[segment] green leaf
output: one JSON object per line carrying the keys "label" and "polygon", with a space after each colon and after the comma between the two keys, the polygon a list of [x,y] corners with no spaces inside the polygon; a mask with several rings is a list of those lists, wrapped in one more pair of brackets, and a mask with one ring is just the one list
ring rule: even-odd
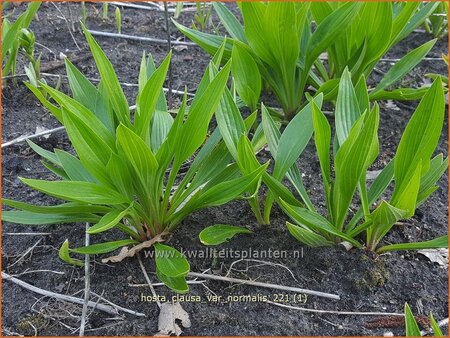
{"label": "green leaf", "polygon": [[114,149],[114,134],[109,130],[106,127],[95,115],[95,114],[80,103],[68,96],[63,93],[56,90],[42,83],[42,86],[52,97],[59,105],[67,110],[72,116],[76,116],[84,125],[88,126],[90,130],[95,131],[96,135],[104,141],[110,148]]}
{"label": "green leaf", "polygon": [[404,308],[405,314],[405,315],[406,337],[420,337],[422,336],[420,332],[420,330],[414,316],[411,311],[410,307],[406,302],[405,305],[405,310]]}
{"label": "green leaf", "polygon": [[422,5],[418,11],[414,11],[414,15],[406,21],[407,23],[396,37],[392,45],[395,45],[409,35],[412,31],[423,23],[433,12],[439,4],[439,2],[430,2]]}
{"label": "green leaf", "polygon": [[90,48],[103,83],[117,118],[120,122],[127,126],[131,126],[129,108],[127,100],[118,80],[117,76],[111,63],[107,57],[93,37],[88,31],[82,22],[81,25]]}
{"label": "green leaf", "polygon": [[62,245],[59,251],[59,256],[61,260],[69,264],[79,266],[84,266],[84,263],[81,261],[80,260],[71,258],[69,252],[69,244],[67,238],[64,243]]}
{"label": "green leaf", "polygon": [[172,21],[179,31],[187,37],[194,42],[209,54],[214,55],[217,51],[223,44],[225,41],[225,46],[224,55],[225,61],[229,59],[231,55],[232,45],[232,40],[227,38],[206,33],[191,29],[180,24],[173,20]]}
{"label": "green leaf", "polygon": [[183,294],[188,293],[189,291],[189,287],[187,283],[186,282],[185,276],[174,277],[170,277],[166,275],[165,275],[157,268],[156,267],[156,272],[158,279],[162,281],[167,287],[178,293]]}
{"label": "green leaf", "polygon": [[421,177],[420,184],[420,188],[419,193],[417,199],[417,204],[419,205],[425,201],[431,193],[430,191],[438,188],[435,185],[436,183],[442,176],[448,167],[448,158],[444,159],[441,153],[431,160],[430,164],[430,168],[425,175]]}
{"label": "green leaf", "polygon": [[133,184],[134,180],[133,175],[130,171],[125,158],[119,156],[113,153],[111,157],[106,166],[106,169],[109,174],[113,184],[117,191],[131,199],[134,193]]}
{"label": "green leaf", "polygon": [[54,164],[61,166],[61,163],[59,159],[55,153],[48,151],[42,148],[30,140],[26,140],[26,141],[31,148],[39,155],[45,159],[49,161]]}
{"label": "green leaf", "polygon": [[365,75],[361,75],[355,87],[355,93],[358,101],[359,107],[359,111],[362,112],[366,111],[370,111],[370,103],[368,91],[366,81]]}
{"label": "green leaf", "polygon": [[154,243],[155,253],[155,260],[157,269],[164,275],[170,277],[177,277],[184,276],[190,271],[190,266],[188,262],[184,256],[177,250],[169,246],[159,243]]}
{"label": "green leaf", "polygon": [[106,126],[108,130],[114,133],[115,129],[115,125],[113,113],[109,111],[103,102],[104,99],[101,92],[70,62],[68,58],[65,59],[66,67],[66,71],[73,96],[73,98],[94,113],[97,118]]}
{"label": "green leaf", "polygon": [[315,59],[334,42],[351,23],[357,14],[361,6],[359,3],[347,3],[334,11],[329,15],[319,24],[309,40],[306,53],[306,65],[312,65]]}
{"label": "green leaf", "polygon": [[257,65],[250,53],[246,49],[242,44],[235,43],[232,52],[232,60],[231,71],[235,82],[236,90],[239,96],[250,109],[252,111],[256,110],[261,91],[261,76]]}
{"label": "green leaf", "polygon": [[[307,145],[313,133],[312,112],[312,103],[309,103],[293,118],[285,129],[279,140],[277,152],[274,154],[275,164],[273,171],[274,178],[281,180],[289,169],[296,161]],[[320,104],[323,96],[320,94],[316,99],[318,104]]]}
{"label": "green leaf", "polygon": [[405,210],[407,213],[406,217],[411,217],[415,214],[416,204],[420,187],[420,178],[422,166],[420,161],[416,168],[411,174],[407,182],[403,185],[402,190],[398,194],[394,204],[394,202],[391,203],[398,208]]}
{"label": "green leaf", "polygon": [[25,82],[24,81],[25,86],[31,91],[42,104],[43,106],[51,112],[60,123],[63,123],[62,112],[62,110],[51,103],[47,99],[43,94],[40,88],[34,86],[29,83]]}
{"label": "green leaf", "polygon": [[411,51],[403,57],[389,70],[378,84],[374,90],[370,92],[371,96],[390,86],[400,79],[412,70],[428,53],[437,41],[436,39],[429,41],[417,48]]}
{"label": "green leaf", "polygon": [[[390,183],[391,183],[394,176],[394,162],[392,159],[382,170],[377,177],[373,182],[370,187],[368,193],[368,204],[371,205],[375,203],[378,199],[386,190]],[[358,221],[362,218],[363,214],[363,210],[361,207],[355,214],[351,220],[348,224],[346,231],[348,233],[353,233],[353,229],[356,225]]]}
{"label": "green leaf", "polygon": [[[282,136],[275,123],[264,105],[261,105],[262,119],[262,124],[271,154],[275,158],[274,179],[280,180],[286,175],[310,210],[315,210],[304,187],[299,169],[298,168],[296,162],[312,135],[312,130],[311,103],[308,103],[294,118],[289,124]],[[269,216],[272,203],[271,196],[269,195],[266,202],[266,222]],[[318,94],[313,100],[317,106],[321,106],[322,102],[322,95]],[[299,135],[302,137],[298,137],[298,130],[306,130]]]}
{"label": "green leaf", "polygon": [[433,330],[434,336],[441,337],[443,337],[444,336],[438,324],[434,318],[431,312],[430,311],[429,317],[430,323]]}
{"label": "green leaf", "polygon": [[241,171],[245,174],[251,173],[252,171],[256,170],[261,166],[257,159],[252,145],[250,141],[246,135],[242,135],[239,141],[238,146],[238,161],[237,161]]}
{"label": "green leaf", "polygon": [[[392,30],[391,39],[395,39],[406,26],[413,16],[417,9],[420,5],[420,3],[414,2],[406,2],[404,3],[403,3],[399,13],[396,15],[394,14],[393,26]],[[393,43],[396,44],[397,42]]]}
{"label": "green leaf", "polygon": [[[362,115],[354,125],[348,137],[339,149],[336,155],[335,162],[335,176],[336,178],[332,196],[333,216],[335,219],[335,225],[341,230],[356,188],[358,184],[373,160],[373,147],[378,144],[377,132],[379,119],[379,114],[377,108],[372,111]],[[367,117],[366,121],[363,120]]]}
{"label": "green leaf", "polygon": [[[271,52],[271,47],[267,46],[269,38],[268,27],[265,26],[266,22],[265,17],[268,5],[266,3],[246,2],[242,2],[240,5],[242,16],[244,20],[244,31],[249,45],[254,53],[265,62],[272,66],[275,64],[275,59]],[[283,62],[281,59],[280,61],[281,65]]]}
{"label": "green leaf", "polygon": [[408,123],[396,152],[394,169],[396,186],[392,198],[394,204],[398,201],[399,195],[403,192],[418,164],[422,162],[422,173],[424,173],[429,169],[431,156],[436,148],[440,135],[442,129],[445,109],[444,96],[441,81],[437,79],[422,100]]}
{"label": "green leaf", "polygon": [[199,197],[191,202],[191,199],[186,205],[184,209],[191,210],[213,206],[221,205],[235,199],[250,188],[256,182],[261,179],[262,174],[267,170],[268,163],[261,166],[257,169],[249,174],[241,177],[220,183],[203,192],[200,192]]}
{"label": "green leaf", "polygon": [[332,235],[345,240],[351,243],[356,247],[362,247],[356,240],[345,234],[338,229],[325,218],[316,212],[300,207],[293,206],[281,200],[280,205],[289,217],[299,225],[318,234],[319,232],[323,237]]}
{"label": "green leaf", "polygon": [[330,155],[331,133],[331,128],[325,116],[314,102],[312,111],[314,131],[315,135],[314,139],[318,157],[319,157],[320,167],[321,165],[322,177],[327,190],[330,188],[331,180],[331,170]]}
{"label": "green leaf", "polygon": [[286,225],[290,234],[299,241],[305,244],[309,247],[333,246],[334,244],[333,242],[328,240],[324,237],[320,235],[305,227],[301,227],[288,222],[286,222]]}
{"label": "green leaf", "polygon": [[48,214],[31,212],[29,211],[2,211],[2,220],[6,222],[21,224],[33,225],[52,224],[70,223],[79,222],[94,222],[98,221],[99,217],[95,215],[81,212],[74,214],[68,215],[63,213],[59,214],[55,213]]}
{"label": "green leaf", "polygon": [[215,115],[220,132],[225,143],[230,153],[235,160],[237,160],[237,146],[242,135],[246,135],[247,133],[245,124],[240,112],[234,101],[232,96],[228,89],[225,89],[225,92],[219,105]]}
{"label": "green leaf", "polygon": [[72,113],[65,109],[63,109],[63,118],[67,133],[75,150],[83,165],[95,178],[106,185],[110,185],[110,179],[108,174],[105,169],[105,165],[106,165],[112,152],[111,147],[87,124]]}
{"label": "green leaf", "polygon": [[89,213],[106,213],[110,211],[110,207],[103,206],[99,205],[91,205],[83,203],[71,202],[58,205],[52,206],[33,205],[18,201],[2,198],[2,204],[14,208],[35,213],[50,214],[64,214],[68,215],[72,214]]}
{"label": "green leaf", "polygon": [[371,213],[370,218],[372,222],[371,227],[367,230],[368,234],[368,243],[373,251],[378,243],[390,230],[394,226],[396,222],[406,217],[408,212],[404,210],[395,207],[391,205],[387,202],[383,200],[379,206]]}
{"label": "green leaf", "polygon": [[360,117],[363,112],[360,110],[358,100],[351,79],[351,75],[347,69],[345,69],[339,84],[339,90],[337,98],[335,115],[336,133],[340,146],[345,142],[355,121]]}
{"label": "green leaf", "polygon": [[202,244],[207,245],[216,245],[221,244],[225,242],[229,239],[234,237],[235,235],[244,233],[248,234],[253,232],[245,228],[234,226],[222,224],[215,224],[217,225],[210,226],[201,231],[199,235],[199,238]]}
{"label": "green leaf", "polygon": [[396,100],[400,101],[411,100],[420,100],[428,91],[430,87],[422,87],[420,88],[400,88],[389,91],[382,90],[377,93],[373,94],[373,96],[371,92],[370,98],[372,101],[389,100]]}
{"label": "green leaf", "polygon": [[80,161],[80,160],[75,157],[67,152],[55,148],[55,153],[62,167],[69,178],[73,181],[83,181],[96,183],[97,182],[84,167]]}
{"label": "green leaf", "polygon": [[432,240],[420,242],[410,243],[393,244],[384,246],[377,250],[377,253],[381,253],[390,251],[409,250],[433,249],[448,248],[448,235],[445,235]]}
{"label": "green leaf", "polygon": [[92,234],[97,234],[108,230],[114,227],[129,213],[130,207],[126,209],[121,211],[122,210],[115,210],[111,211],[103,216],[98,223],[90,227],[87,231],[87,233]]}
{"label": "green leaf", "polygon": [[275,179],[270,175],[264,172],[263,176],[263,180],[273,194],[279,199],[281,199],[285,201],[291,205],[300,206],[301,204],[295,197],[290,190],[285,187],[282,183]]}
{"label": "green leaf", "polygon": [[[205,156],[201,159],[196,158],[182,182],[181,187],[185,187],[189,182],[189,185],[186,189],[180,188],[176,191],[171,202],[172,207],[178,206],[180,203],[202,186],[204,190],[212,186],[230,178],[227,174],[230,169],[232,173],[231,175],[234,179],[238,173],[235,165],[226,166],[231,162],[231,157],[227,151],[225,146],[222,142],[214,148]],[[206,149],[205,146],[201,150]],[[236,175],[232,175],[234,171]]]}
{"label": "green leaf", "polygon": [[156,158],[147,144],[134,132],[121,124],[117,129],[117,146],[135,169],[136,173],[141,179],[144,184],[150,184],[158,167],[158,163]]}
{"label": "green leaf", "polygon": [[365,38],[367,42],[367,49],[364,63],[367,64],[379,59],[386,51],[389,45],[390,41],[387,37],[390,37],[392,32],[392,4],[387,2],[365,2],[363,10],[361,14],[361,21],[366,27],[370,27]]}
{"label": "green leaf", "polygon": [[173,158],[177,145],[178,147],[177,141],[178,135],[180,132],[185,115],[186,109],[187,95],[186,88],[181,105],[177,113],[177,115],[166,137],[166,138],[157,151],[155,156],[162,170],[162,168],[166,169]]}
{"label": "green leaf", "polygon": [[101,243],[72,249],[68,249],[72,252],[80,254],[94,255],[95,254],[103,254],[111,252],[119,248],[124,247],[130,245],[138,244],[139,242],[135,240],[127,239],[123,239],[125,240],[121,240]]}
{"label": "green leaf", "polygon": [[152,151],[155,153],[159,150],[160,147],[166,139],[174,122],[174,120],[170,114],[166,111],[155,110],[153,117],[152,126],[150,136],[150,143]]}
{"label": "green leaf", "polygon": [[324,82],[317,90],[317,93],[323,93],[324,97],[324,100],[327,101],[335,100],[337,96],[340,79],[336,78],[335,78]]}
{"label": "green leaf", "polygon": [[182,163],[192,155],[204,142],[208,129],[209,123],[222,97],[228,78],[231,64],[227,63],[223,68],[211,82],[201,96],[190,108],[188,116],[185,122],[179,131],[177,139],[177,146],[175,150],[175,155],[176,167]]}
{"label": "green leaf", "polygon": [[243,27],[237,19],[229,9],[223,4],[219,2],[213,2],[212,4],[221,22],[227,31],[233,39],[239,40],[245,43],[246,39]]}
{"label": "green leaf", "polygon": [[[32,2],[29,3],[26,11],[19,16],[16,20],[9,28],[5,36],[4,37],[2,33],[2,62],[5,58],[7,56],[7,52],[13,47],[14,43],[16,43],[18,39],[18,34],[22,28],[27,28],[30,24],[35,14],[39,8],[42,2]],[[2,24],[3,27],[3,21]]]}
{"label": "green leaf", "polygon": [[143,89],[139,94],[137,99],[137,103],[134,126],[135,131],[143,140],[147,139],[150,128],[150,123],[157,104],[160,97],[160,95],[170,63],[171,57],[171,52],[170,52],[163,61],[160,66],[150,77],[147,81]]}
{"label": "green leaf", "polygon": [[130,202],[126,197],[107,187],[89,182],[65,181],[47,181],[31,179],[20,178],[21,181],[34,189],[55,197],[60,198],[65,200],[96,204],[108,204],[115,205]]}

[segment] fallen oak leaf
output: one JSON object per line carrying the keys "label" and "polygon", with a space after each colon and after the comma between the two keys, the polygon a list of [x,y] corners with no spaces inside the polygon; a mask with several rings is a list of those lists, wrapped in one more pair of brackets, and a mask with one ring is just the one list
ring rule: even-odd
{"label": "fallen oak leaf", "polygon": [[191,327],[191,322],[188,313],[184,310],[179,302],[174,303],[165,303],[161,304],[160,312],[158,320],[158,328],[159,332],[154,336],[168,336],[173,335],[180,336],[183,331],[180,326],[176,323],[176,319],[177,320],[181,321],[181,326],[185,328]]}
{"label": "fallen oak leaf", "polygon": [[431,262],[436,263],[437,263],[441,266],[446,267],[448,266],[448,249],[442,248],[440,249],[428,249],[418,250],[418,253],[423,255],[428,258]]}

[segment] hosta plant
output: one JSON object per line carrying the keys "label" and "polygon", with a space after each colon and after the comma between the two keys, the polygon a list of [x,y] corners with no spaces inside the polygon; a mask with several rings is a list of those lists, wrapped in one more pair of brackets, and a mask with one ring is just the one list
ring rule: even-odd
{"label": "hosta plant", "polygon": [[[67,240],[61,247],[60,257],[71,264],[82,265],[72,254],[106,254],[122,247],[120,254],[109,259],[116,261],[132,255],[141,248],[153,246],[156,252],[155,258],[158,278],[168,286],[181,293],[189,290],[184,278],[189,271],[189,262],[175,249],[163,243],[186,216],[194,211],[211,206],[221,205],[240,196],[259,180],[267,166],[259,166],[246,175],[230,176],[229,155],[225,148],[218,146],[221,140],[220,133],[216,132],[207,138],[209,123],[221,99],[229,76],[230,64],[226,64],[220,71],[212,73],[212,65],[208,68],[189,107],[185,97],[174,119],[168,111],[162,88],[169,65],[171,54],[167,56],[158,68],[154,67],[152,58],[143,58],[139,76],[139,91],[136,101],[136,111],[131,115],[127,101],[111,64],[92,36],[85,29],[85,34],[101,77],[98,88],[93,85],[67,60],[67,73],[72,93],[72,97],[40,83],[56,105],[47,100],[38,89],[29,84],[29,88],[64,126],[75,151],[75,155],[62,150],[47,151],[30,142],[30,146],[44,158],[44,165],[61,179],[50,181],[21,178],[22,183],[65,202],[54,206],[37,206],[3,198],[3,204],[18,210],[4,210],[1,217],[4,221],[25,224],[54,224],[80,222],[87,222],[91,224],[87,232],[94,235],[115,230],[123,234],[121,239],[93,244],[85,247],[70,248]],[[184,175],[185,163],[195,157]]]}
{"label": "hosta plant", "polygon": [[[305,189],[301,173],[296,162],[308,143],[313,133],[312,116],[313,102],[308,103],[292,120],[281,134],[279,125],[273,120],[265,106],[261,104],[263,117],[262,122],[253,136],[251,142],[247,121],[242,118],[238,108],[229,92],[226,92],[216,112],[217,123],[225,144],[242,174],[246,175],[256,169],[259,165],[255,155],[262,145],[268,144],[273,155],[274,163],[272,174],[263,173],[263,181],[269,180],[280,188],[282,179],[287,178],[301,197],[303,203],[312,209],[314,208]],[[270,224],[270,216],[274,199],[273,195],[270,191],[263,202],[259,193],[260,186],[258,182],[248,195],[248,201],[259,223],[264,224]],[[313,101],[319,108],[322,104],[323,94],[319,94]],[[259,136],[263,136],[262,142]]]}
{"label": "hosta plant", "polygon": [[180,31],[210,54],[214,54],[219,47],[225,42],[225,59],[233,57],[238,65],[234,67],[233,73],[236,83],[236,89],[240,97],[253,110],[259,98],[261,88],[261,77],[264,82],[275,94],[287,119],[291,119],[299,110],[305,98],[304,94],[308,81],[310,72],[320,54],[325,51],[329,44],[339,36],[352,21],[361,5],[357,3],[349,3],[338,10],[312,33],[309,11],[311,3],[303,2],[243,2],[238,4],[245,22],[243,27],[236,18],[222,3],[214,3],[213,5],[223,25],[227,31],[227,37],[195,31],[174,22]]}
{"label": "hosta plant", "polygon": [[[368,78],[381,58],[392,48],[409,35],[413,30],[424,22],[440,4],[431,2],[422,4],[418,2],[364,2],[358,11],[357,17],[351,23],[327,48],[327,60],[317,60],[314,79],[320,87],[318,91],[324,91],[326,100],[335,98],[340,77],[346,67],[350,70],[355,84],[363,75]],[[376,86],[369,91],[370,100],[391,99],[405,100],[412,99],[418,99],[423,96],[428,88],[398,88],[388,92],[390,87],[399,81],[423,59],[435,44],[434,39],[409,52],[393,65]],[[311,4],[312,15],[317,24],[324,22],[345,4],[338,2],[315,2]]]}
{"label": "hosta plant", "polygon": [[[406,127],[394,158],[381,171],[372,184],[368,185],[367,171],[377,158],[379,153],[378,129],[379,117],[379,109],[377,104],[370,106],[367,90],[364,81],[360,80],[356,87],[353,86],[350,73],[345,71],[340,82],[335,115],[335,134],[333,139],[329,122],[316,104],[312,103],[312,118],[314,129],[314,139],[321,170],[327,212],[324,216],[318,211],[291,203],[283,196],[275,191],[278,202],[294,223],[287,222],[289,232],[301,242],[309,246],[329,246],[345,240],[358,248],[362,246],[357,239],[358,235],[365,234],[366,248],[380,253],[395,250],[447,247],[447,235],[425,242],[379,245],[384,237],[400,220],[412,218],[416,210],[437,188],[436,183],[446,170],[448,163],[441,153],[433,157],[442,129],[445,109],[443,88],[440,79],[436,80],[421,101]],[[356,193],[360,208],[350,215],[349,211]],[[392,194],[387,193],[392,181],[394,186]],[[293,195],[288,198],[294,200]]]}
{"label": "hosta plant", "polygon": [[[258,101],[262,87],[267,86],[276,96],[286,119],[290,120],[307,102],[305,93],[307,89],[323,92],[325,101],[335,100],[340,76],[347,65],[351,69],[354,79],[358,80],[361,75],[369,76],[380,59],[386,52],[410,33],[430,15],[438,4],[429,3],[421,7],[419,3],[363,2],[267,2],[241,2],[239,6],[244,22],[243,26],[224,4],[214,3],[213,5],[226,31],[226,37],[195,31],[175,22],[179,30],[207,52],[213,55],[225,41],[225,59],[233,56],[232,72],[236,82],[236,90],[244,103],[254,110]],[[413,99],[419,98],[424,94],[425,89],[402,88],[394,91],[386,91],[389,87],[397,82],[425,57],[436,41],[431,41],[406,54],[383,78],[370,93],[371,100],[384,98]],[[326,55],[326,62],[321,58]]]}
{"label": "hosta plant", "polygon": [[445,36],[448,31],[448,16],[449,6],[448,2],[441,1],[432,15],[429,16],[423,25],[426,31],[431,34],[436,38],[441,38]]}
{"label": "hosta plant", "polygon": [[19,16],[13,23],[6,18],[2,18],[2,76],[6,76],[10,74],[14,75],[16,72],[16,66],[18,54],[22,51],[25,57],[34,64],[36,62],[34,55],[34,34],[28,28],[41,4],[40,2],[31,2],[28,6],[26,11]]}

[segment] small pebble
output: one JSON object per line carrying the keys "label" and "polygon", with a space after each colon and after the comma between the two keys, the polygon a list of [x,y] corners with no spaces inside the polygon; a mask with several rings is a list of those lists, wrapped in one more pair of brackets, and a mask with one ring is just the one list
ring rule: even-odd
{"label": "small pebble", "polygon": [[387,331],[389,332],[386,332],[382,335],[385,337],[394,337],[394,336],[393,332]]}

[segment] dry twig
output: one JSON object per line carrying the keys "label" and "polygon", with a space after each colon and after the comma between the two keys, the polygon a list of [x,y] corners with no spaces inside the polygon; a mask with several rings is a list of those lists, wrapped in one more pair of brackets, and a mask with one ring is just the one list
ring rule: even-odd
{"label": "dry twig", "polygon": [[[88,30],[91,34],[95,36],[99,36],[115,38],[119,38],[137,41],[141,41],[159,44],[167,44],[167,40],[166,39],[162,39],[147,37],[134,36],[132,35],[114,33],[98,31],[94,30]],[[171,44],[173,45],[196,46],[196,44],[191,42],[187,42],[175,40],[170,40]]]}
{"label": "dry twig", "polygon": [[156,302],[159,308],[161,308],[161,303],[158,299],[156,292],[148,275],[144,266],[141,258],[139,253],[138,252],[137,256],[139,263],[139,264],[150,289],[153,296],[156,300]]}
{"label": "dry twig", "polygon": [[[88,306],[90,291],[90,257],[87,253],[85,256],[85,280],[84,301],[83,308],[82,312],[79,336],[84,336],[86,322],[86,318]],[[85,247],[90,245],[90,235],[88,231],[89,227],[89,223],[86,223],[85,243]]]}
{"label": "dry twig", "polygon": [[[2,278],[5,280],[10,281],[28,290],[47,297],[53,297],[53,298],[81,305],[85,303],[83,299],[66,295],[60,294],[42,289],[27,283],[8,274],[2,271]],[[89,301],[88,306],[99,310],[112,315],[118,315],[120,311],[135,315],[141,317],[145,317],[145,314],[137,312],[131,310],[116,306],[111,305],[97,304],[95,302]]]}
{"label": "dry twig", "polygon": [[281,307],[300,311],[307,312],[322,314],[326,314],[347,315],[351,315],[374,316],[404,316],[404,314],[402,313],[394,313],[372,312],[360,312],[344,311],[322,310],[299,307],[283,304],[270,301],[265,301],[266,303],[277,306]]}
{"label": "dry twig", "polygon": [[338,295],[316,291],[294,287],[284,286],[276,284],[266,283],[240,279],[233,278],[221,276],[202,273],[189,272],[188,276],[215,280],[248,285],[273,289],[286,291],[299,293],[322,297],[326,298],[339,300],[340,296]]}

